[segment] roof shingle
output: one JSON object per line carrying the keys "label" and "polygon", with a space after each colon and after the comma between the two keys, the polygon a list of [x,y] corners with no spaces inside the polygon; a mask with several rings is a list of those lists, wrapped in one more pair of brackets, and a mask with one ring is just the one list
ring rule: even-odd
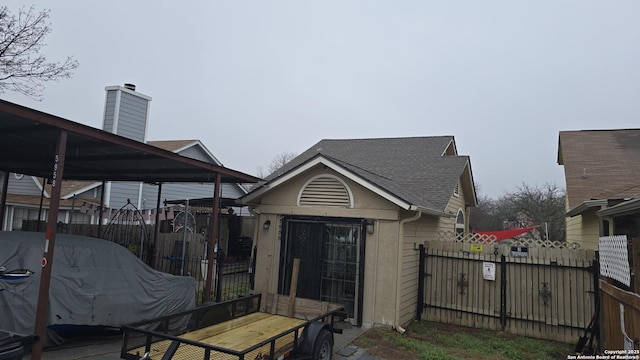
{"label": "roof shingle", "polygon": [[634,197],[638,195],[638,185],[640,185],[640,129],[621,129],[617,130],[599,130],[561,131],[559,135],[558,158],[558,163],[564,166],[569,209],[573,209],[584,201],[596,199]]}
{"label": "roof shingle", "polygon": [[447,155],[445,154],[455,154],[455,144],[453,136],[439,136],[433,137],[384,138],[364,139],[321,140],[268,177],[267,180],[272,180],[303,164],[316,156],[321,155],[337,163],[362,178],[411,204],[438,211],[444,211],[465,167],[469,164],[469,156]]}

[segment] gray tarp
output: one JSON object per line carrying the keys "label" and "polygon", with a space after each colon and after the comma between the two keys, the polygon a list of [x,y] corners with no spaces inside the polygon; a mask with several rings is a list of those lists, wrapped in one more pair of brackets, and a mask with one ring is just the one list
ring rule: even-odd
{"label": "gray tarp", "polygon": [[[100,326],[118,326],[144,319],[151,319],[171,313],[192,309],[195,305],[195,280],[190,277],[175,276],[154,270],[142,262],[124,247],[104,240],[82,236],[56,234],[50,292],[47,326],[56,324]],[[0,267],[5,267],[7,271],[25,268],[34,272],[32,276],[19,280],[0,280],[0,329],[23,334],[30,334],[34,332],[36,310],[45,238],[44,233],[24,232],[0,232]],[[49,331],[44,345],[61,341]]]}

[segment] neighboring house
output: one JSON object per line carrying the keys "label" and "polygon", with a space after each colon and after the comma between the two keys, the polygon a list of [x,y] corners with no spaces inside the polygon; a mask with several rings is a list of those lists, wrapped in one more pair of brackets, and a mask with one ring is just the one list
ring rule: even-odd
{"label": "neighboring house", "polygon": [[297,296],[334,302],[343,304],[357,325],[385,324],[400,328],[416,317],[418,282],[418,244],[445,234],[452,239],[469,231],[468,220],[470,207],[477,206],[477,201],[469,156],[459,156],[452,136],[339,140],[322,140],[278,170],[240,200],[243,205],[249,205],[258,217],[254,239],[258,249],[256,262],[255,292],[289,294],[293,259],[300,258]]}
{"label": "neighboring house", "polygon": [[[11,231],[22,230],[24,220],[40,220],[45,221],[48,217],[51,185],[45,183],[43,188],[43,182],[41,178],[19,174],[9,173],[5,217],[3,230]],[[99,204],[99,194],[98,183],[79,181],[63,181],[61,189],[60,209],[58,215],[58,221],[65,223],[87,224],[91,223],[91,217],[79,211],[84,201],[95,205]],[[0,183],[4,183],[4,173],[0,173]],[[39,214],[40,204],[42,200],[42,213]],[[79,193],[81,197],[73,197]]]}
{"label": "neighboring house", "polygon": [[640,198],[640,129],[621,129],[619,130],[598,130],[564,131],[559,132],[558,164],[564,166],[566,184],[567,224],[566,228],[567,234],[566,241],[578,243],[584,248],[597,250],[599,236],[626,234],[621,228],[635,228],[635,236],[638,236],[640,223],[636,222],[629,225],[623,225],[629,220],[624,216],[619,216],[616,209],[626,210],[638,203],[633,200]]}
{"label": "neighboring house", "polygon": [[[148,117],[151,98],[135,91],[135,86],[126,83],[125,87],[115,86],[106,87],[106,94],[103,129],[107,131],[188,157],[222,166],[212,153],[198,140],[147,141],[146,136],[149,117]],[[43,213],[39,215],[41,220],[46,221],[50,196],[50,185],[45,184],[43,193],[42,179],[10,173],[7,194],[7,205],[3,230],[21,230],[23,220],[37,220],[41,195],[43,195]],[[98,224],[98,216],[90,216],[80,211],[81,207],[85,201],[95,205],[100,204],[103,188],[102,182],[63,181],[59,216],[57,221],[65,223],[83,223]],[[129,200],[138,209],[151,209],[156,207],[159,185],[125,182],[107,182],[104,187],[105,194],[104,201],[105,206],[112,209],[118,209],[126,205]],[[167,183],[162,185],[161,201],[169,200],[213,197],[213,184],[190,184]],[[246,190],[239,184],[222,184],[221,197],[238,198],[246,194]]]}

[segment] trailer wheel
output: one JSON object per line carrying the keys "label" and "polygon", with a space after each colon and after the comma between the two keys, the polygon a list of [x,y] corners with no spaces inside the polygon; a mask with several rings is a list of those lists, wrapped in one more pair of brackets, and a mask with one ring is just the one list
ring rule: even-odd
{"label": "trailer wheel", "polygon": [[333,348],[333,342],[332,335],[327,329],[323,329],[318,336],[314,345],[313,350],[312,356],[313,360],[329,360],[332,358]]}

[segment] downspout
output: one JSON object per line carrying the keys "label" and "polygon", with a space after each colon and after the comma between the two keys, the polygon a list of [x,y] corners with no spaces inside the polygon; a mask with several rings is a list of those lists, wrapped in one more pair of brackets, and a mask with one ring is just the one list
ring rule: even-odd
{"label": "downspout", "polygon": [[[416,221],[421,218],[422,213],[418,210],[416,210],[415,215],[411,217],[407,218],[401,220],[399,224],[398,249],[397,254],[397,276],[400,276],[402,271],[402,249],[404,241],[404,225],[409,222]],[[402,328],[400,324],[400,314],[401,292],[401,281],[396,281],[396,295],[395,318],[395,330],[402,334],[407,330]]]}

